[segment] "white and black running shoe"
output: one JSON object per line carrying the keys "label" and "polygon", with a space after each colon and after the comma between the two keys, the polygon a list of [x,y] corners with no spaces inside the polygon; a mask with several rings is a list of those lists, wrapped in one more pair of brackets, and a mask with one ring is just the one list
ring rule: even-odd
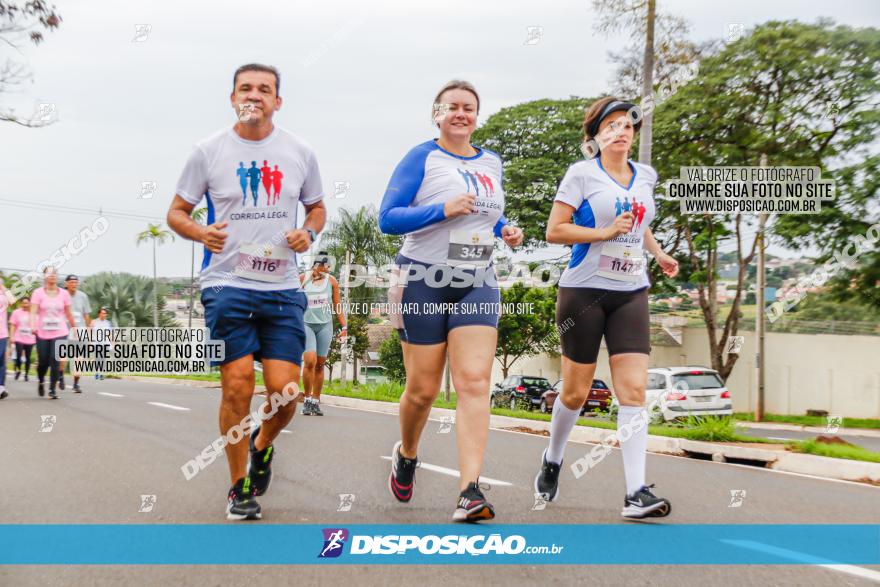
{"label": "white and black running shoe", "polygon": [[640,519],[648,517],[663,517],[668,515],[671,511],[671,504],[667,499],[656,496],[649,490],[655,486],[653,484],[641,487],[635,494],[626,496],[623,509],[621,515],[626,518]]}
{"label": "white and black running shoe", "polygon": [[541,468],[535,479],[534,488],[536,494],[541,494],[546,501],[555,501],[559,495],[558,485],[560,472],[562,463],[551,463],[546,460],[546,449],[542,456],[542,463]]}

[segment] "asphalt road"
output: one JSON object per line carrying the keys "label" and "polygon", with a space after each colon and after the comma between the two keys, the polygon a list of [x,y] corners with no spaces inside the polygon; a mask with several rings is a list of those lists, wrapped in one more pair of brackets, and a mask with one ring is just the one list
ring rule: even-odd
{"label": "asphalt road", "polygon": [[[3,523],[225,523],[225,497],[229,482],[224,458],[186,482],[179,468],[217,437],[218,390],[114,380],[86,381],[84,395],[63,392],[58,402],[36,397],[35,383],[9,382],[10,397],[0,403],[0,468],[6,475],[0,503]],[[0,566],[0,585],[142,585],[146,584],[225,585],[237,580],[247,585],[324,584],[388,585],[392,580],[429,585],[465,581],[476,585],[569,584],[588,582],[597,585],[869,585],[872,578],[817,566],[467,566],[328,566]],[[448,523],[456,502],[457,477],[428,466],[420,469],[415,500],[404,507],[393,500],[387,491],[388,454],[398,435],[397,416],[326,406],[324,418],[298,416],[276,442],[275,474],[270,494],[261,498],[265,524]],[[880,524],[880,488],[779,473],[767,470],[659,455],[648,455],[648,478],[676,507],[666,524],[787,523]],[[624,485],[622,467],[617,453],[577,481],[565,466],[561,478],[561,500],[535,512],[532,483],[546,439],[534,435],[492,430],[483,475],[499,481],[487,494],[497,509],[499,524],[626,524],[619,517]],[[430,421],[419,454],[424,463],[453,470],[457,468],[455,433],[437,434],[440,423]],[[565,458],[570,463],[589,451],[590,445],[570,443]],[[153,512],[138,513],[142,494],[157,495]],[[339,493],[356,495],[351,511],[338,513]],[[730,490],[746,490],[741,507],[730,508]],[[43,414],[56,416],[52,432],[39,432]],[[63,549],[65,544],[50,544],[47,548]],[[880,568],[862,567],[877,574]]]}
{"label": "asphalt road", "polygon": [[[811,432],[773,429],[764,429],[748,428],[740,426],[737,429],[740,434],[747,436],[768,438],[781,441],[790,440],[800,440],[815,439],[819,434]],[[860,446],[868,450],[876,452],[880,452],[880,438],[876,437],[847,435],[845,430],[840,430],[836,433],[829,433],[821,434],[823,436],[836,436],[852,444]]]}

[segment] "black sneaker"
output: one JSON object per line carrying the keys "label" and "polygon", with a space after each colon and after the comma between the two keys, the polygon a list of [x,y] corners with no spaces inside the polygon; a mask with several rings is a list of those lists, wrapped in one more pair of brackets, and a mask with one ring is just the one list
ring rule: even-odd
{"label": "black sneaker", "polygon": [[24,374],[24,382],[28,382],[29,380],[28,374],[26,371]]}
{"label": "black sneaker", "polygon": [[255,447],[254,442],[259,432],[260,428],[256,428],[251,435],[249,444],[250,452],[250,461],[248,471],[248,476],[251,481],[251,485],[255,496],[263,495],[268,489],[272,475],[271,464],[275,452],[272,444],[259,451]]}
{"label": "black sneaker", "polygon": [[633,495],[625,497],[624,507],[621,513],[622,517],[640,519],[647,517],[663,517],[668,515],[671,511],[671,503],[667,500],[656,496],[649,490],[655,486],[652,484],[641,488]]}
{"label": "black sneaker", "polygon": [[64,391],[65,389],[65,382],[63,376],[62,376],[59,381],[58,384],[61,391]]}
{"label": "black sneaker", "polygon": [[82,391],[79,385],[80,384],[74,384],[73,388],[73,392],[76,393],[82,393]]}
{"label": "black sneaker", "polygon": [[[472,482],[467,487],[460,495],[457,507],[453,515],[453,521],[458,522],[476,522],[482,520],[489,520],[495,517],[493,506],[486,500],[477,482]],[[483,486],[488,489],[488,485]]]}
{"label": "black sneaker", "polygon": [[410,459],[401,456],[399,451],[403,441],[399,441],[393,446],[392,457],[392,463],[391,473],[389,479],[389,488],[393,496],[400,502],[409,502],[413,494],[415,470],[419,465],[418,458]]}
{"label": "black sneaker", "polygon": [[546,448],[542,456],[542,463],[541,468],[536,477],[534,483],[534,489],[536,494],[541,494],[546,501],[555,501],[559,495],[558,485],[560,472],[562,463],[557,464],[546,461]]}
{"label": "black sneaker", "polygon": [[19,371],[15,371],[14,378],[14,380],[18,380],[20,376],[20,372]]}
{"label": "black sneaker", "polygon": [[45,396],[45,386],[43,382],[38,383],[38,395],[41,397]]}
{"label": "black sneaker", "polygon": [[53,400],[58,399],[58,396],[55,390],[54,389],[50,389],[49,394],[49,398]]}
{"label": "black sneaker", "polygon": [[318,416],[322,416],[324,415],[320,408],[320,404],[319,401],[315,400],[312,404],[312,415]]}
{"label": "black sneaker", "polygon": [[0,400],[5,399],[7,396],[8,398],[8,392],[5,390],[1,391],[0,392]]}
{"label": "black sneaker", "polygon": [[227,520],[246,520],[261,519],[261,507],[254,498],[253,493],[253,488],[248,476],[238,480],[228,493]]}
{"label": "black sneaker", "polygon": [[308,416],[312,414],[312,404],[310,398],[306,398],[304,401],[301,413],[305,416]]}

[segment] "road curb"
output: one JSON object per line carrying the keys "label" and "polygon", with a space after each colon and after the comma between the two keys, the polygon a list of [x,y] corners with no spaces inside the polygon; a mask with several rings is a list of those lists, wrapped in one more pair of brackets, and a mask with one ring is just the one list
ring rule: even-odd
{"label": "road curb", "polygon": [[773,422],[763,422],[759,423],[736,420],[736,426],[762,430],[773,430],[803,432],[826,435],[853,436],[880,438],[880,430],[865,429],[859,428],[847,428],[841,427],[834,432],[832,432],[825,428]]}
{"label": "road curb", "polygon": [[[805,454],[729,445],[662,436],[649,435],[647,446],[649,452],[681,456],[692,454],[708,455],[715,462],[742,461],[763,462],[765,467],[774,470],[825,478],[866,483],[880,485],[880,463],[848,460]],[[395,415],[399,412],[399,404],[388,402],[324,394],[321,398],[323,405],[350,408]],[[496,415],[490,415],[490,428],[505,430],[542,431],[549,432],[551,422]],[[576,426],[568,438],[573,442],[598,444],[615,435],[615,430]],[[123,380],[181,385],[205,388],[219,388],[218,382],[130,376],[124,376]],[[442,422],[446,418],[454,418],[456,410],[433,407],[429,419]]]}

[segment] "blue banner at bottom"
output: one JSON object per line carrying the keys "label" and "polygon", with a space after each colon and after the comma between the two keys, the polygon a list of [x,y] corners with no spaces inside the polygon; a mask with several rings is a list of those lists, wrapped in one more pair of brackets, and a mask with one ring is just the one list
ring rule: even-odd
{"label": "blue banner at bottom", "polygon": [[[379,525],[357,524],[342,526],[245,523],[236,525],[42,525],[12,524],[0,525],[0,564],[62,564],[66,565],[131,564],[371,564],[743,564],[847,564],[880,565],[880,525],[670,525],[648,524],[601,525]],[[64,548],[46,548],[51,543]]]}

